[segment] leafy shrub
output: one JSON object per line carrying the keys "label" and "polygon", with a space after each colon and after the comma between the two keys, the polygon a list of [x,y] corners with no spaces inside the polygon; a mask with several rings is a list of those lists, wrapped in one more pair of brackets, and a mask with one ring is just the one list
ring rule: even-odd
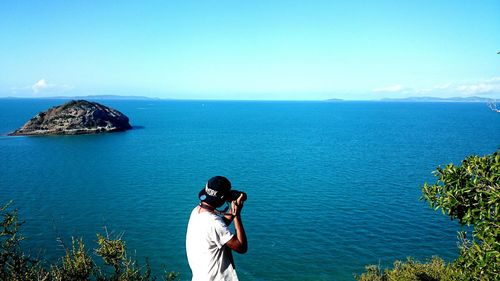
{"label": "leafy shrub", "polygon": [[94,263],[92,259],[88,254],[85,249],[85,245],[81,239],[78,240],[72,239],[72,246],[71,250],[66,249],[66,254],[61,260],[61,265],[51,265],[51,274],[54,280],[60,281],[65,280],[88,280],[92,274],[94,267]]}
{"label": "leafy shrub", "polygon": [[465,280],[460,272],[455,269],[452,265],[446,264],[443,260],[438,257],[433,257],[431,260],[425,263],[421,263],[410,258],[408,258],[405,262],[399,261],[395,261],[392,269],[386,269],[382,271],[379,266],[372,265],[365,267],[366,271],[360,276],[356,278],[360,281],[437,281],[456,281]]}
{"label": "leafy shrub", "polygon": [[425,183],[422,189],[423,194],[422,199],[428,202],[431,208],[440,209],[452,219],[457,219],[462,226],[468,225],[473,226],[472,239],[468,240],[466,231],[459,231],[460,255],[454,262],[447,264],[440,259],[436,257],[427,263],[420,263],[409,259],[405,262],[395,261],[393,269],[387,269],[383,271],[377,266],[367,266],[365,272],[356,279],[364,281],[413,280],[500,280],[500,149],[493,154],[484,156],[470,156],[463,160],[460,166],[449,164],[443,168],[438,167],[433,173],[438,180],[433,184]]}
{"label": "leafy shrub", "polygon": [[[103,236],[97,233],[98,247],[95,251],[96,255],[102,258],[104,265],[112,267],[112,272],[98,266],[86,249],[82,239],[72,239],[71,248],[67,249],[64,256],[60,260],[59,264],[52,264],[47,268],[43,267],[41,260],[25,255],[21,248],[21,241],[25,239],[18,233],[22,223],[18,221],[18,210],[9,210],[10,203],[0,208],[0,214],[2,218],[2,223],[0,227],[0,280],[11,281],[37,280],[42,281],[82,281],[86,280],[109,281],[143,281],[156,280],[156,276],[151,276],[151,269],[147,260],[145,267],[139,267],[137,261],[128,257],[124,241],[120,237],[113,239],[109,235]],[[173,281],[179,279],[179,273],[173,272],[165,272],[161,279],[168,281]]]}
{"label": "leafy shrub", "polygon": [[16,209],[10,212],[7,211],[11,203],[9,203],[0,208],[0,213],[2,217],[2,221],[0,235],[0,280],[46,280],[49,274],[46,270],[42,268],[40,262],[36,259],[24,254],[21,248],[21,242],[25,238],[18,233],[19,228],[21,227],[22,223],[18,221],[18,213]]}
{"label": "leafy shrub", "polygon": [[437,178],[437,182],[431,185],[426,183],[423,188],[423,198],[434,209],[440,209],[452,219],[458,219],[461,225],[471,225],[475,228],[472,233],[472,239],[468,240],[464,231],[459,234],[461,244],[460,249],[460,255],[456,261],[456,266],[460,267],[466,275],[478,280],[498,280],[500,273],[500,149],[495,153],[481,157],[477,156],[470,156],[463,160],[460,167],[449,163],[444,169],[439,167],[434,173]]}

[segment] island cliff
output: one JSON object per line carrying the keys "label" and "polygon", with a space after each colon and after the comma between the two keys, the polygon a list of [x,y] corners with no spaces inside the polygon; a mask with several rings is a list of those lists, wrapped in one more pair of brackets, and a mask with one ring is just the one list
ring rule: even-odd
{"label": "island cliff", "polygon": [[9,134],[10,136],[27,135],[66,135],[89,134],[108,132],[124,131],[132,128],[129,122],[128,117],[118,111],[95,102],[91,102],[84,100],[73,100],[62,105],[51,108],[38,114],[31,119],[20,128]]}

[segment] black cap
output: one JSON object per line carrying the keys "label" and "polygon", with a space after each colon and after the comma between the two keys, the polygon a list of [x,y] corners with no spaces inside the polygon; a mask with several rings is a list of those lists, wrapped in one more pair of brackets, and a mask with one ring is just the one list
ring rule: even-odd
{"label": "black cap", "polygon": [[209,179],[205,187],[199,193],[199,199],[203,202],[205,202],[213,207],[217,208],[223,205],[231,189],[231,185],[230,181],[226,178],[222,176],[216,176]]}

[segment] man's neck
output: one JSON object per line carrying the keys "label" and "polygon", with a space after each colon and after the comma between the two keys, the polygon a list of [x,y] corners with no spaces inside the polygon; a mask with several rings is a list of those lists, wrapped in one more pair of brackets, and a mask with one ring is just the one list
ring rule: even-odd
{"label": "man's neck", "polygon": [[200,210],[200,212],[210,212],[214,213],[215,209],[214,207],[204,202],[202,202],[199,204]]}

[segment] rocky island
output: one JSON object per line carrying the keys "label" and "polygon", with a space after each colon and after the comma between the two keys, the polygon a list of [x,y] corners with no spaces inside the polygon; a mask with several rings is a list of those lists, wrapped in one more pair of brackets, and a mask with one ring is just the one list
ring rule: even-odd
{"label": "rocky island", "polygon": [[9,134],[10,136],[29,135],[65,135],[92,134],[110,132],[124,131],[132,128],[129,122],[129,118],[117,110],[110,108],[95,102],[91,102],[84,100],[73,100],[62,105],[53,107],[45,111],[38,114],[32,118],[20,128]]}

